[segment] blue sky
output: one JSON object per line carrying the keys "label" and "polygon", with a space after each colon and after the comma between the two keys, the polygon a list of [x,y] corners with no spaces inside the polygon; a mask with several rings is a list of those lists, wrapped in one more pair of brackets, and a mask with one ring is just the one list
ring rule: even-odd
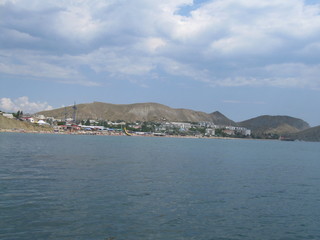
{"label": "blue sky", "polygon": [[156,102],[176,108],[185,108],[207,112],[219,111],[235,121],[239,121],[266,114],[271,115],[287,115],[304,119],[312,126],[320,125],[320,114],[318,108],[320,101],[320,1],[286,0],[194,0],[83,0],[79,1],[9,0],[0,0],[0,110],[33,112],[79,103],[98,101],[121,104],[144,102]]}

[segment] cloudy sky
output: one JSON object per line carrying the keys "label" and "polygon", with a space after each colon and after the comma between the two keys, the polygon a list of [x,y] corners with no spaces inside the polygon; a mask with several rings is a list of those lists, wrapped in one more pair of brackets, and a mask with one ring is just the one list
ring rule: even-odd
{"label": "cloudy sky", "polygon": [[265,114],[272,115],[288,115],[304,119],[313,126],[320,124],[320,1],[315,0],[60,0],[0,0],[0,110],[34,112],[73,104],[97,101],[122,104],[142,102],[157,102],[176,108],[187,108],[207,112],[219,111],[235,121],[239,121]]}

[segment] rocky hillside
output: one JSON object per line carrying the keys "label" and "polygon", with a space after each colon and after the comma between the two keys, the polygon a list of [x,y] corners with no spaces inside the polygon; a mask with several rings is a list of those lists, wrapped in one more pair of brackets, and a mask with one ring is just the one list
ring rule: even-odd
{"label": "rocky hillside", "polygon": [[239,125],[240,126],[245,127],[251,129],[253,134],[257,135],[266,134],[280,134],[278,135],[289,133],[293,133],[301,131],[310,128],[309,124],[306,122],[300,119],[287,116],[275,116],[263,115],[265,116],[261,116],[244,121],[238,123]]}
{"label": "rocky hillside", "polygon": [[[122,120],[129,122],[144,121],[168,121],[172,122],[176,121],[183,122],[191,122],[210,121],[220,125],[229,125],[234,122],[218,112],[216,112],[209,114],[203,112],[186,109],[175,109],[161,104],[155,103],[120,104],[113,104],[98,102],[93,102],[95,103],[81,104],[77,105],[77,119],[80,120],[88,119],[107,120],[115,121]],[[67,117],[72,117],[73,111],[72,105],[65,108],[61,108],[53,110],[40,112],[37,114],[53,117],[57,119],[64,119],[66,113]]]}
{"label": "rocky hillside", "polygon": [[47,126],[39,126],[31,123],[25,122],[19,120],[13,119],[9,119],[0,115],[0,129],[5,129],[9,130],[16,129],[22,129],[28,131],[52,131],[52,128]]}

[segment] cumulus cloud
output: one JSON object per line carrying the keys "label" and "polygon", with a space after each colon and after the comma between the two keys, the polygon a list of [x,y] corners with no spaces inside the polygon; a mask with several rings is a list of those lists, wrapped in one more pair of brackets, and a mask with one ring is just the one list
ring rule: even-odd
{"label": "cumulus cloud", "polygon": [[[0,73],[5,74],[36,78],[43,80],[91,86],[100,86],[97,76],[102,73],[110,79],[128,79],[128,81],[141,83],[141,79],[152,79],[155,73],[164,73],[170,77],[198,81],[211,86],[279,86],[320,88],[318,58],[320,51],[320,4],[309,4],[302,0],[258,0],[217,0],[207,1],[197,5],[191,0],[139,0],[109,1],[89,0],[75,1],[7,0],[1,2],[0,11],[2,18],[0,25]],[[180,14],[184,6],[191,6],[189,14]],[[92,71],[90,76],[85,72],[84,67]]]}
{"label": "cumulus cloud", "polygon": [[33,113],[45,110],[49,110],[54,109],[46,102],[31,102],[28,97],[24,96],[16,99],[6,98],[0,98],[0,108],[2,111],[11,112],[23,111],[25,113]]}

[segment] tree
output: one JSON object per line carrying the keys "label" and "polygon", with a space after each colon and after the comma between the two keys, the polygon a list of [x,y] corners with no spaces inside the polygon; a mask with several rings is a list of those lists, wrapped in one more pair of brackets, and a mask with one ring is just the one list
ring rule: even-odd
{"label": "tree", "polygon": [[23,115],[23,111],[18,110],[17,113],[13,113],[13,116],[18,119],[20,119]]}

